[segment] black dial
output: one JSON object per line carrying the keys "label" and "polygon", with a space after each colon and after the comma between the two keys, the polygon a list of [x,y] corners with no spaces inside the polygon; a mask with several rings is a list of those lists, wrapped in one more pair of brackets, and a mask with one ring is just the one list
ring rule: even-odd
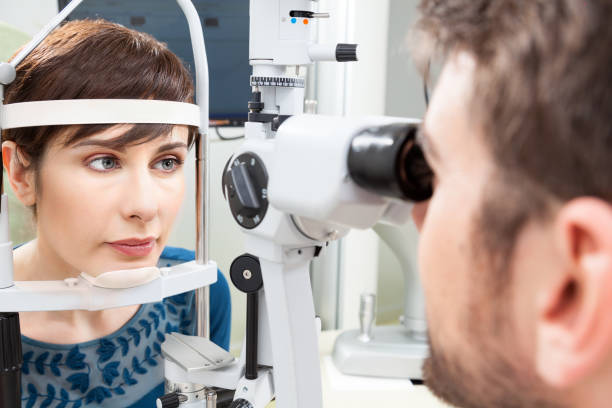
{"label": "black dial", "polygon": [[248,229],[252,229],[256,227],[263,221],[269,205],[267,197],[268,176],[264,164],[258,156],[252,153],[243,153],[236,157],[231,158],[224,169],[223,180],[223,189],[225,198],[228,200],[233,217],[241,226]]}
{"label": "black dial", "polygon": [[157,408],[178,408],[180,405],[180,401],[179,396],[176,392],[172,392],[172,393],[167,394],[157,399],[156,404]]}

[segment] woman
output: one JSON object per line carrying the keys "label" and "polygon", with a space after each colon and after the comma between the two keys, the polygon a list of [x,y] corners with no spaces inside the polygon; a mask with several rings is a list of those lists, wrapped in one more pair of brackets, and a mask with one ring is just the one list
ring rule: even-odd
{"label": "woman", "polygon": [[[37,238],[14,250],[15,280],[55,280],[78,276],[82,271],[94,276],[107,271],[139,268],[167,262],[168,256],[179,262],[193,259],[192,252],[164,248],[184,194],[183,162],[198,130],[186,126],[140,125],[87,125],[38,127],[6,130],[3,135],[2,154],[10,185],[20,202],[32,208],[35,215]],[[20,313],[24,356],[22,383],[23,407],[76,407],[89,404],[108,407],[152,407],[163,392],[163,367],[160,347],[166,333],[177,331],[195,334],[194,293],[186,293],[154,304],[138,305],[94,312],[78,311]],[[7,88],[5,103],[65,99],[150,99],[191,102],[193,98],[193,85],[189,74],[177,57],[152,37],[102,20],[69,22],[51,33],[17,68],[17,79]],[[211,339],[228,349],[230,311],[228,286],[222,275],[218,273],[218,282],[211,286]]]}

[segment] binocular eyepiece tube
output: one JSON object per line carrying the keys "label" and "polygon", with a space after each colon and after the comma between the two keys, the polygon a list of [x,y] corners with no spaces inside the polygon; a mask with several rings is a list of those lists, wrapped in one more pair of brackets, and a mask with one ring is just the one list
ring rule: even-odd
{"label": "binocular eyepiece tube", "polygon": [[376,127],[368,128],[353,137],[350,145],[348,157],[348,168],[350,176],[355,183],[366,190],[383,196],[416,202],[426,201],[433,195],[433,173],[425,158],[424,154],[416,139],[419,125],[413,124],[399,123]]}

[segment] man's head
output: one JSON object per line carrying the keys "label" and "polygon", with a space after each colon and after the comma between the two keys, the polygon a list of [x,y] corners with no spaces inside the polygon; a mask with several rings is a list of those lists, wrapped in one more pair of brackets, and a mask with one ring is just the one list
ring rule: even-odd
{"label": "man's head", "polygon": [[422,138],[427,157],[435,173],[435,192],[429,203],[417,205],[414,216],[421,229],[420,263],[426,295],[432,355],[425,365],[426,383],[440,396],[462,407],[532,407],[607,406],[612,396],[609,385],[612,380],[612,182],[612,18],[612,3],[607,0],[536,0],[525,2],[513,0],[422,0],[420,30],[430,38],[423,43],[435,44],[435,54],[444,56],[444,66],[426,117]]}

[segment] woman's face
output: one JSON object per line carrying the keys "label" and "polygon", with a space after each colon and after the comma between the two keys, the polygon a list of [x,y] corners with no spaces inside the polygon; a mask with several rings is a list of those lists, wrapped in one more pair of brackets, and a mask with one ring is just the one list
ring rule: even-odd
{"label": "woman's face", "polygon": [[155,265],[167,240],[184,195],[183,163],[187,154],[188,129],[184,126],[175,126],[171,133],[145,143],[126,146],[118,149],[108,147],[108,142],[127,131],[128,126],[119,126],[86,138],[66,147],[60,139],[51,143],[43,157],[39,169],[36,205],[37,209],[37,229],[39,246],[44,245],[47,251],[67,264],[68,272],[85,272],[94,276],[112,270],[129,269]]}

